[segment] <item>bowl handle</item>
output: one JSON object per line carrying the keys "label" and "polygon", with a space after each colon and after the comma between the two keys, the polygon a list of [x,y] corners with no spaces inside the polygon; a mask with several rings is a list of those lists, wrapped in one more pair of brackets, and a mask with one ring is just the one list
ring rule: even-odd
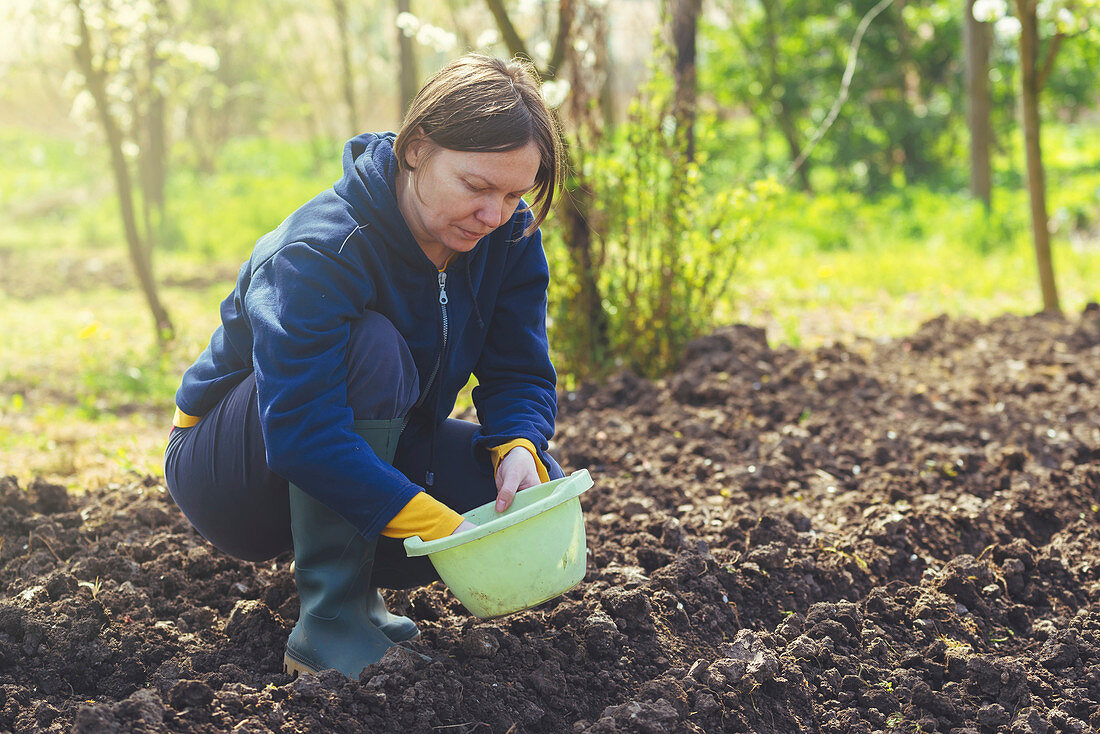
{"label": "bowl handle", "polygon": [[565,477],[550,495],[542,501],[548,506],[553,506],[572,498],[580,495],[593,486],[593,481],[587,469],[580,469]]}

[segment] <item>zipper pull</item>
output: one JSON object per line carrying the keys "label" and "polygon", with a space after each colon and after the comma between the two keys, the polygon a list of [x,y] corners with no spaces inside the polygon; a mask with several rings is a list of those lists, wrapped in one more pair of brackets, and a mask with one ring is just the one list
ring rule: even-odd
{"label": "zipper pull", "polygon": [[439,272],[439,285],[440,289],[439,298],[439,303],[444,306],[448,304],[449,300],[445,288],[447,274],[444,272]]}

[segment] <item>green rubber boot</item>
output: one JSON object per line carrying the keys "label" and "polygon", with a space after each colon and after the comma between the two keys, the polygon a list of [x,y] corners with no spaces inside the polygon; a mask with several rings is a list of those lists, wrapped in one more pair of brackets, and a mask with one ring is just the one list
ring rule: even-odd
{"label": "green rubber boot", "polygon": [[[397,643],[412,640],[420,636],[419,628],[410,618],[390,613],[380,592],[377,587],[371,587],[368,591],[366,597],[367,613],[368,617],[392,642]],[[295,567],[293,560],[289,569],[294,573]]]}
{"label": "green rubber boot", "polygon": [[[366,666],[378,661],[394,642],[371,616],[389,625],[391,633],[399,637],[415,627],[411,620],[394,625],[390,619],[379,615],[373,598],[378,592],[370,583],[377,539],[366,540],[342,517],[292,484],[290,490],[290,508],[295,560],[294,574],[301,604],[299,619],[289,637],[284,658],[284,671],[290,674],[315,673],[333,667],[354,680]],[[392,462],[404,420],[396,419],[391,421],[356,421],[356,430],[385,462]]]}
{"label": "green rubber boot", "polygon": [[390,613],[381,594],[378,589],[373,587],[367,591],[366,602],[368,618],[394,643],[408,641],[416,638],[421,634],[418,628],[411,618]]}

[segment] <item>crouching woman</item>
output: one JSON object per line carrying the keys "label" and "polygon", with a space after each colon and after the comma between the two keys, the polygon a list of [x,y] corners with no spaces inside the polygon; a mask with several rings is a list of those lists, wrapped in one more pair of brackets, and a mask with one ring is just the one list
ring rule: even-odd
{"label": "crouching woman", "polygon": [[[410,588],[437,579],[428,561],[406,558],[400,540],[416,534],[428,541],[471,527],[459,514],[495,499],[498,512],[509,507],[517,491],[563,475],[547,451],[556,416],[556,374],[549,355],[545,324],[548,271],[539,229],[560,183],[560,139],[529,65],[469,54],[442,69],[419,91],[398,133],[362,134],[345,144],[342,177],[259,240],[220,310],[221,322],[203,353],[183,376],[164,462],[170,494],[194,527],[219,550],[248,561],[264,561],[293,548],[301,613],[286,645],[285,668],[294,674],[334,668],[353,678],[394,644],[420,634],[414,621],[388,612],[378,588]],[[457,395],[473,374],[479,382],[472,395],[480,425],[449,418]]]}

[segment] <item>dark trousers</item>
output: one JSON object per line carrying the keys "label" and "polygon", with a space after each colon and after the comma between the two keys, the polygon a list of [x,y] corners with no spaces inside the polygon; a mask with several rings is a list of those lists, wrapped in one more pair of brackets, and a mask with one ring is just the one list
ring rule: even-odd
{"label": "dark trousers", "polygon": [[[196,426],[172,430],[165,453],[165,479],[173,499],[198,532],[221,551],[248,561],[265,561],[292,548],[287,481],[269,470],[260,425],[254,374],[231,390]],[[410,427],[401,437],[393,465],[422,487],[429,471],[435,479],[428,493],[461,514],[496,498],[496,486],[489,457],[474,455],[473,442],[479,425],[449,418],[433,430]],[[370,312],[353,325],[346,359],[348,370],[348,401],[356,420],[386,420],[405,416],[418,398],[419,377],[406,343],[387,318]],[[386,588],[406,588],[429,583],[438,578],[426,558],[406,558],[401,540],[379,537],[373,584]],[[564,475],[553,459],[547,469],[552,480]]]}

